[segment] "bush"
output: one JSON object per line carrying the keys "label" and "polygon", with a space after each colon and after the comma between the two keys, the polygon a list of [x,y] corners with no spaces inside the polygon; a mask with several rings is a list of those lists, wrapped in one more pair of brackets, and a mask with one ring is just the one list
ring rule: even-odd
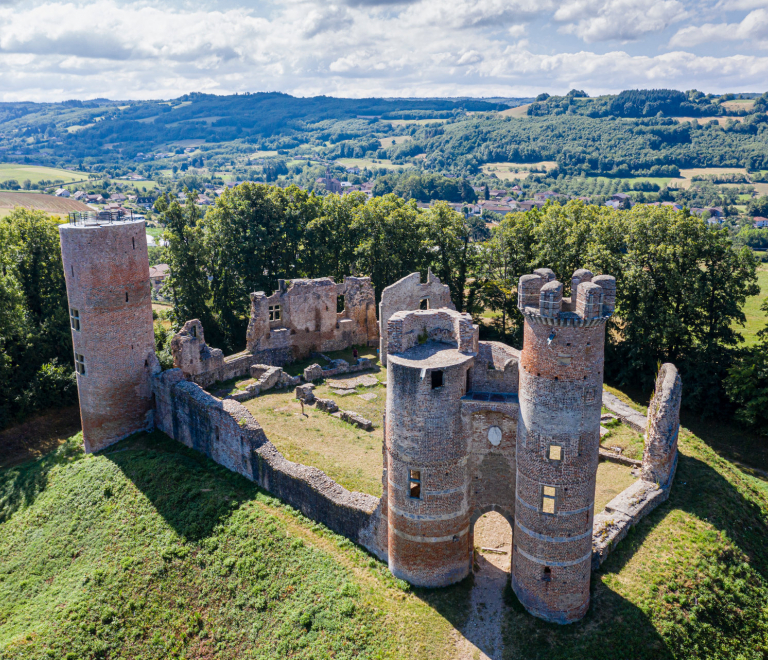
{"label": "bush", "polygon": [[30,384],[16,399],[18,405],[17,416],[22,418],[34,412],[54,408],[77,404],[77,385],[75,373],[72,367],[61,366],[55,359],[44,364],[39,368]]}

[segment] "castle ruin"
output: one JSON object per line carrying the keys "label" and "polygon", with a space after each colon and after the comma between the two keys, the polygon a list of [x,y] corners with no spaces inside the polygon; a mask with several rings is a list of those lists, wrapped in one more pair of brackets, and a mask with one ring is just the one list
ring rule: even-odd
{"label": "castle ruin", "polygon": [[[505,517],[513,530],[512,586],[520,602],[534,615],[561,624],[580,619],[588,610],[590,576],[633,525],[668,497],[676,467],[681,382],[673,364],[661,367],[646,423],[647,440],[641,478],[594,516],[595,483],[599,458],[605,325],[615,309],[615,278],[581,269],[572,274],[570,299],[549,268],[519,278],[518,305],[526,321],[522,352],[498,342],[481,341],[470,316],[453,310],[446,287],[430,274],[424,286],[416,273],[385,289],[380,310],[381,332],[376,323],[373,289],[368,278],[348,278],[340,285],[327,278],[281,282],[275,294],[252,293],[246,352],[230,356],[207,346],[200,321],[188,321],[172,341],[176,368],[162,371],[155,355],[146,240],[143,222],[93,222],[60,226],[86,452],[97,451],[137,431],[158,429],[247,478],[386,561],[393,574],[417,586],[436,587],[460,581],[472,571],[475,521],[492,510]],[[215,381],[258,372],[315,353],[379,340],[388,366],[382,498],[348,491],[317,469],[287,461],[269,441],[257,420],[234,398],[220,399],[201,388]]]}

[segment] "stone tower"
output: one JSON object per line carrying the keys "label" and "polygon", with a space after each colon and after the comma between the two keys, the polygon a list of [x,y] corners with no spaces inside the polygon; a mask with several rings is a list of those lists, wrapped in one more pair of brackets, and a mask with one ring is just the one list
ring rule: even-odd
{"label": "stone tower", "polygon": [[97,451],[137,431],[151,427],[153,404],[149,377],[155,361],[151,293],[145,225],[144,221],[102,222],[91,218],[59,226],[69,307],[85,452]]}
{"label": "stone tower", "polygon": [[571,298],[563,298],[563,286],[549,269],[539,269],[533,274],[520,277],[518,307],[525,317],[524,344],[520,360],[519,410],[516,468],[516,504],[512,574],[512,586],[522,604],[534,615],[553,622],[566,623],[580,619],[588,610],[592,551],[593,510],[598,459],[604,356],[605,321],[613,313],[615,302],[615,278],[605,275],[594,277],[588,270],[576,270],[571,281]]}
{"label": "stone tower", "polygon": [[469,449],[461,425],[461,398],[465,395],[468,382],[467,372],[471,369],[478,350],[478,330],[469,316],[447,309],[420,310],[393,313],[388,322],[388,370],[385,445],[385,481],[388,524],[388,548],[389,568],[394,575],[418,586],[439,587],[459,581],[471,571],[470,524],[471,509],[468,472]]}

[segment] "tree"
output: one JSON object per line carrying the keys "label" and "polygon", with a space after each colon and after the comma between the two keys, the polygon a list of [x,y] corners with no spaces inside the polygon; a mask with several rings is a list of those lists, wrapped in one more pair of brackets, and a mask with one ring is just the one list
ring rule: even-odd
{"label": "tree", "polygon": [[760,217],[768,217],[768,196],[763,196],[757,197],[750,200],[747,207],[747,211],[748,215]]}
{"label": "tree", "polygon": [[487,182],[484,187],[483,196],[484,200],[486,200],[486,201],[490,199],[490,193],[489,188]]}
{"label": "tree", "polygon": [[207,337],[214,341],[221,338],[210,307],[210,288],[208,278],[208,261],[204,243],[199,211],[192,201],[192,195],[188,195],[186,204],[182,207],[175,198],[164,196],[158,199],[155,206],[161,214],[165,227],[163,236],[168,243],[166,253],[169,271],[164,284],[163,293],[171,299],[173,306],[171,317],[177,327],[189,320],[197,318],[203,323]]}
{"label": "tree", "polygon": [[359,242],[355,250],[355,254],[358,271],[370,275],[378,301],[384,288],[412,272],[424,269],[429,260],[423,243],[424,223],[423,216],[418,211],[414,200],[406,201],[391,193],[373,199],[366,204],[357,208],[353,228],[359,238]]}
{"label": "tree", "polygon": [[[765,328],[758,333],[759,342],[754,346],[741,351],[730,368],[724,384],[729,398],[737,407],[736,418],[745,425],[753,428],[763,435],[768,435],[768,323]],[[768,297],[760,308],[768,314]]]}
{"label": "tree", "polygon": [[464,311],[465,297],[465,286],[474,250],[469,247],[469,230],[462,214],[455,211],[445,202],[436,202],[424,215],[424,240],[427,253],[431,256],[430,265],[443,283],[449,286],[453,303],[459,311]]}
{"label": "tree", "polygon": [[0,428],[14,419],[21,419],[33,411],[52,406],[70,405],[77,399],[73,381],[72,351],[68,308],[57,221],[43,212],[18,208],[0,222]]}

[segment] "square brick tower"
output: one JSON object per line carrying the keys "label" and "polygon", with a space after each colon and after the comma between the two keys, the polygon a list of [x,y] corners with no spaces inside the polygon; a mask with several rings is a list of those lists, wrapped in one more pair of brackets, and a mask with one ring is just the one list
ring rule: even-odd
{"label": "square brick tower", "polygon": [[518,307],[525,317],[524,344],[520,360],[519,411],[516,458],[517,473],[512,586],[522,604],[534,615],[552,622],[570,623],[583,617],[589,606],[594,496],[599,452],[599,432],[603,381],[605,322],[614,312],[616,284],[612,276],[595,276],[587,270],[576,270],[571,281],[571,298],[563,298],[563,286],[548,268],[520,278]]}
{"label": "square brick tower", "polygon": [[153,407],[150,376],[155,360],[154,337],[145,221],[102,222],[95,219],[79,220],[59,227],[70,315],[85,452],[97,451],[135,432],[151,427]]}

